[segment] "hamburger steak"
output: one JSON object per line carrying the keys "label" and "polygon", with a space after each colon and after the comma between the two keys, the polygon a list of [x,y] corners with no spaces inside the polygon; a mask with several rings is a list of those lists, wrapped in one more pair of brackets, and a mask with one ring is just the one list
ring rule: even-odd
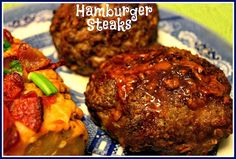
{"label": "hamburger steak", "polygon": [[[148,46],[153,43],[157,41],[157,25],[159,20],[159,16],[156,4],[109,4],[111,8],[118,8],[124,6],[128,7],[131,9],[142,6],[152,6],[152,12],[147,16],[138,16],[136,22],[132,22],[132,27],[124,32],[115,30],[105,30],[99,31],[95,29],[94,31],[89,31],[88,28],[87,20],[91,18],[90,16],[80,17],[82,16],[76,17],[76,4],[62,4],[56,11],[52,20],[52,23],[50,27],[50,32],[52,36],[53,41],[58,53],[59,58],[64,58],[66,61],[66,65],[72,70],[80,74],[85,75],[90,75],[102,62],[116,54],[119,54],[133,49],[140,48]],[[98,7],[102,8],[105,4],[84,4],[86,8],[86,6]],[[130,19],[131,15],[127,13],[126,15],[120,18],[124,21]],[[109,21],[117,19],[117,17],[98,17]]]}
{"label": "hamburger steak", "polygon": [[232,133],[232,100],[230,96],[231,86],[223,72],[218,68],[204,59],[192,54],[188,51],[172,47],[157,46],[150,49],[144,50],[138,54],[133,53],[118,55],[103,63],[97,71],[92,74],[85,93],[86,99],[86,104],[94,120],[98,122],[106,131],[124,147],[129,151],[134,152],[144,152],[148,150],[154,151],[156,154],[165,155],[207,155],[215,146]]}

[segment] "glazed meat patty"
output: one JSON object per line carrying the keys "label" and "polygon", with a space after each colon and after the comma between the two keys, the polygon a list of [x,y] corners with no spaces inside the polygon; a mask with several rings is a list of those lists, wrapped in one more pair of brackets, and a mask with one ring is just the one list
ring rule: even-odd
{"label": "glazed meat patty", "polygon": [[166,155],[175,155],[179,154],[196,155],[205,155],[224,139],[232,133],[232,100],[230,97],[231,86],[224,74],[221,70],[204,59],[192,54],[188,51],[172,47],[157,46],[150,49],[142,50],[139,54],[127,53],[129,54],[118,55],[103,63],[97,71],[92,74],[85,93],[86,99],[86,103],[93,118],[99,124],[115,139],[130,152],[143,152],[149,150],[153,151],[157,154]]}
{"label": "glazed meat patty", "polygon": [[[59,58],[63,58],[67,61],[66,65],[72,70],[80,74],[85,75],[89,75],[104,61],[108,59],[114,55],[141,47],[145,47],[157,41],[157,27],[159,19],[159,16],[156,4],[109,4],[110,8],[117,8],[125,6],[131,9],[142,6],[148,6],[152,7],[152,12],[147,16],[138,16],[137,22],[132,22],[132,27],[124,32],[115,30],[107,30],[99,31],[95,29],[94,31],[89,31],[87,21],[91,16],[80,17],[82,16],[76,17],[76,4],[62,4],[55,12],[50,28],[50,32],[52,36],[53,41],[58,53]],[[101,8],[105,6],[104,4],[83,4],[86,6],[99,7]],[[123,21],[131,18],[131,15],[127,13],[125,16],[121,17]],[[106,18],[98,17],[101,19],[107,20],[109,21],[118,19],[116,17],[112,17]]]}

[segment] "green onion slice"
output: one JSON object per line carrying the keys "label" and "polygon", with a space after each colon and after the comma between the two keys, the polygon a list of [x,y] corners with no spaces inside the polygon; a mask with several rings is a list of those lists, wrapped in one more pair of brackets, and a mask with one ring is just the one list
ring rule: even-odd
{"label": "green onion slice", "polygon": [[11,68],[16,67],[20,65],[20,62],[17,60],[13,60],[9,65]]}
{"label": "green onion slice", "polygon": [[58,92],[57,88],[54,86],[52,82],[47,79],[44,75],[34,72],[30,72],[28,76],[28,79],[33,81],[43,92],[46,96],[49,96],[54,94]]}
{"label": "green onion slice", "polygon": [[15,72],[21,75],[23,74],[23,69],[21,64],[20,61],[16,60],[14,60],[9,64],[10,68],[8,69],[4,68],[4,74],[7,74]]}
{"label": "green onion slice", "polygon": [[8,50],[10,47],[11,49],[11,44],[6,40],[4,38],[4,45],[3,43],[4,47],[4,52]]}
{"label": "green onion slice", "polygon": [[12,72],[8,69],[5,69],[4,67],[4,75],[7,74],[11,73]]}
{"label": "green onion slice", "polygon": [[13,60],[9,65],[12,71],[13,72],[17,72],[21,74],[22,74],[23,71],[21,63],[17,60]]}

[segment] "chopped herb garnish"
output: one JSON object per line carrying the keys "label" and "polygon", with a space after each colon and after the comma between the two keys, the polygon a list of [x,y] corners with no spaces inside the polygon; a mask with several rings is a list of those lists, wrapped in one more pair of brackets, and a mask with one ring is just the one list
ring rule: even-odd
{"label": "chopped herb garnish", "polygon": [[11,44],[6,40],[4,38],[4,52],[8,50],[10,47],[11,49]]}
{"label": "chopped herb garnish", "polygon": [[34,72],[30,72],[28,76],[28,79],[32,80],[43,92],[45,95],[49,96],[54,94],[58,92],[57,88],[54,86],[52,82],[47,79],[44,75]]}
{"label": "chopped herb garnish", "polygon": [[22,67],[21,63],[17,60],[13,60],[10,64],[9,63],[10,69],[4,69],[4,74],[13,73],[11,72],[16,72],[21,75],[22,75],[23,70]]}
{"label": "chopped herb garnish", "polygon": [[8,69],[4,69],[4,74],[7,74],[12,72]]}

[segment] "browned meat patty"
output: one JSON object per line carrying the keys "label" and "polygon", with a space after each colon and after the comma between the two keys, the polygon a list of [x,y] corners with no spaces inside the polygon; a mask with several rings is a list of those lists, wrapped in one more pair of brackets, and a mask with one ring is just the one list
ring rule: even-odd
{"label": "browned meat patty", "polygon": [[172,47],[157,46],[151,49],[142,51],[139,55],[134,53],[119,55],[115,56],[101,65],[99,70],[92,74],[85,93],[86,99],[86,103],[93,118],[114,138],[118,140],[121,145],[131,152],[143,152],[147,150],[151,150],[156,152],[156,154],[171,155],[181,154],[194,155],[206,155],[217,144],[232,133],[232,100],[230,97],[231,86],[224,74],[221,70],[204,59],[192,54],[188,51]]}
{"label": "browned meat patty", "polygon": [[[138,16],[138,20],[136,22],[132,22],[132,26],[131,29],[124,32],[115,30],[106,30],[100,31],[96,30],[92,31],[88,31],[88,26],[86,21],[92,17],[76,17],[76,4],[62,4],[56,11],[52,20],[50,31],[54,43],[59,55],[59,58],[64,58],[67,63],[66,65],[72,70],[80,74],[84,75],[88,75],[92,73],[102,62],[116,54],[119,54],[128,50],[132,50],[141,47],[145,47],[157,41],[157,27],[159,19],[159,16],[156,4],[109,4],[111,8],[117,8],[122,6],[126,6],[132,9],[141,6],[151,6],[153,9],[152,13],[147,16]],[[85,4],[85,7],[90,6],[103,7],[105,4]],[[132,15],[128,14],[121,19],[124,21],[129,20]],[[105,18],[105,20],[116,20],[115,16],[110,18]]]}

